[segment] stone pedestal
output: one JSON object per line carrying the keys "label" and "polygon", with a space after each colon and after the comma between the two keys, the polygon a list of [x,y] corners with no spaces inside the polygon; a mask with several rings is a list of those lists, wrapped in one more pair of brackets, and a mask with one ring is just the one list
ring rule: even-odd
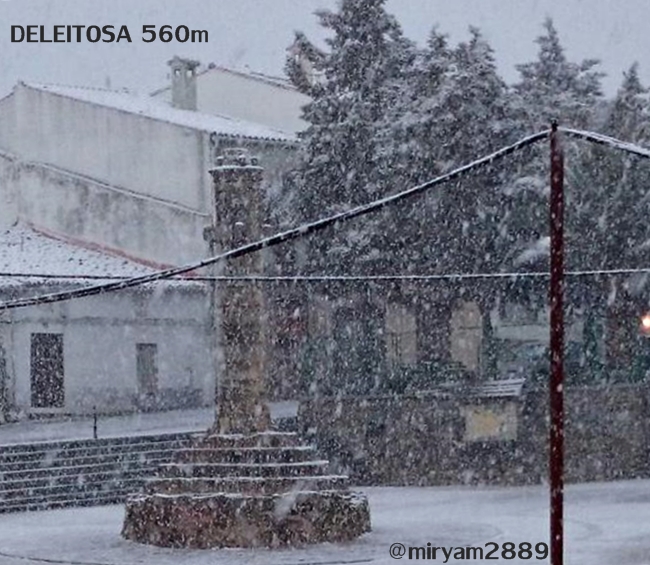
{"label": "stone pedestal", "polygon": [[194,447],[177,453],[175,462],[161,467],[158,476],[148,480],[143,493],[132,495],[127,502],[123,536],[133,541],[167,547],[208,548],[235,547],[269,547],[296,546],[313,543],[349,541],[370,530],[370,515],[366,497],[349,491],[347,477],[327,473],[328,462],[317,459],[313,448],[301,444],[295,434],[270,432],[248,435],[226,435],[208,436]]}

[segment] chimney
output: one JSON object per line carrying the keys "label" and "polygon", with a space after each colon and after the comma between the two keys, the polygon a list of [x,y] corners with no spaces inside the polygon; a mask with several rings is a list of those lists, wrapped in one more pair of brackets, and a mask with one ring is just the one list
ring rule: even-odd
{"label": "chimney", "polygon": [[176,108],[197,111],[197,97],[196,68],[201,64],[197,61],[182,58],[175,56],[167,63],[171,68],[172,92],[172,106]]}
{"label": "chimney", "polygon": [[300,68],[307,82],[310,86],[314,86],[316,82],[316,74],[313,63],[304,50],[302,42],[297,37],[292,45],[286,49],[289,55]]}

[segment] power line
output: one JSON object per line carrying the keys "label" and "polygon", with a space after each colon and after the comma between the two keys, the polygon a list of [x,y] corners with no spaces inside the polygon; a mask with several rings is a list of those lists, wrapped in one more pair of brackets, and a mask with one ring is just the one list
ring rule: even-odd
{"label": "power line", "polygon": [[0,309],[12,309],[58,302],[85,297],[131,288],[183,274],[223,261],[236,258],[309,235],[337,223],[341,223],[380,210],[393,203],[421,194],[435,186],[454,180],[526,147],[548,137],[550,129],[532,135],[434,179],[403,191],[325,218],[304,224],[300,226],[228,251],[217,256],[187,265],[129,279],[90,286],[79,289],[57,292],[29,298],[18,299],[0,303]]}
{"label": "power line", "polygon": [[[460,273],[393,275],[267,275],[218,276],[166,277],[165,280],[185,282],[332,282],[371,282],[394,281],[416,281],[491,279],[548,278],[551,273],[536,271],[514,271],[510,272]],[[128,277],[120,276],[88,275],[61,275],[10,273],[0,272],[0,277],[15,278],[29,278],[49,280],[115,280],[124,281],[133,280]],[[639,268],[623,268],[567,271],[563,274],[567,277],[585,277],[642,274],[650,274],[650,266]]]}
{"label": "power line", "polygon": [[593,132],[560,127],[559,130],[569,136],[591,142],[596,144],[608,146],[617,150],[637,155],[641,157],[650,159],[650,150],[628,142],[624,142],[615,138],[601,134]]}
{"label": "power line", "polygon": [[[236,258],[309,235],[336,223],[344,222],[379,210],[391,204],[420,194],[433,187],[456,179],[546,138],[551,133],[548,129],[524,138],[519,141],[427,182],[395,194],[329,217],[317,220],[226,252],[211,258],[187,265],[150,274],[82,288],[0,303],[0,309],[11,309],[57,302],[126,289],[166,279],[173,279],[178,276],[223,261]],[[650,150],[597,133],[569,128],[557,128],[562,132],[569,136],[609,147],[646,158],[650,158]],[[521,273],[482,273],[475,274],[441,275],[427,275],[431,280],[443,278],[457,280],[483,278],[521,277]],[[615,270],[589,271],[566,273],[567,276],[592,276],[598,274],[628,274],[649,272],[644,269],[617,269]],[[548,273],[528,273],[529,277],[548,277]],[[324,277],[319,280],[333,281],[337,279],[330,277]],[[363,280],[370,280],[364,276]]]}

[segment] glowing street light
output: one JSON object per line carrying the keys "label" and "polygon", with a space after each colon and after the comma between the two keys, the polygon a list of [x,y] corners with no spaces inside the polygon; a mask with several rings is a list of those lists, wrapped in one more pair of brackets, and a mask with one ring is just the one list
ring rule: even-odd
{"label": "glowing street light", "polygon": [[646,312],[641,318],[640,325],[640,329],[643,334],[650,336],[650,312]]}

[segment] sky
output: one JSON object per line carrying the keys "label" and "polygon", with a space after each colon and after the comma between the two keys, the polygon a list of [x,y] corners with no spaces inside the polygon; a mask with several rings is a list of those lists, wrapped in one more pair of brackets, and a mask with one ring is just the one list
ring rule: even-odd
{"label": "sky", "polygon": [[[18,80],[37,82],[126,88],[146,93],[166,84],[168,73],[166,61],[176,54],[235,68],[245,68],[277,75],[282,73],[286,47],[291,43],[294,30],[301,30],[321,46],[326,35],[313,14],[317,8],[336,8],[335,0],[0,0],[0,96],[7,94]],[[595,57],[602,60],[602,70],[608,74],[603,83],[606,94],[614,95],[624,72],[635,61],[639,61],[641,78],[650,85],[650,2],[646,0],[456,0],[387,0],[387,8],[401,23],[407,36],[422,45],[434,24],[456,42],[468,37],[468,25],[479,26],[493,47],[502,76],[511,84],[517,80],[516,64],[533,60],[538,50],[533,39],[541,33],[543,19],[553,17],[570,60]],[[44,25],[46,37],[55,25],[128,25],[133,43],[11,43],[11,25]],[[142,25],[178,25],[209,31],[208,43],[142,43]]]}

